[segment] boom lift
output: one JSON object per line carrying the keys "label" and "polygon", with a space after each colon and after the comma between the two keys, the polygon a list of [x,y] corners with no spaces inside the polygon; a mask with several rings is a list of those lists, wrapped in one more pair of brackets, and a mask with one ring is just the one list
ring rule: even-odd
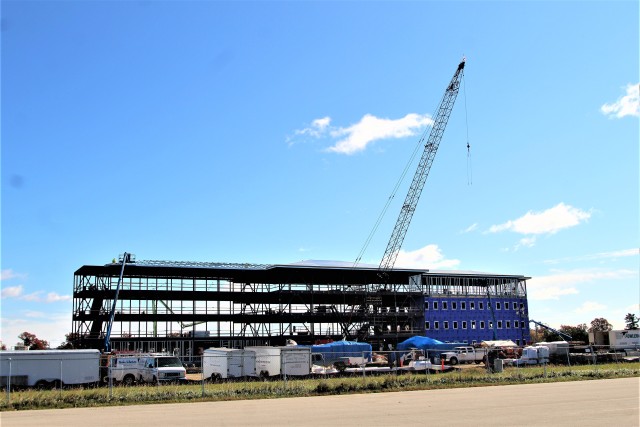
{"label": "boom lift", "polygon": [[107,353],[111,351],[111,347],[110,338],[112,326],[113,325],[118,297],[124,273],[124,269],[127,262],[134,262],[135,258],[132,254],[125,252],[119,260],[122,264],[120,273],[113,301],[112,307],[110,312],[105,335],[104,340],[104,351]]}

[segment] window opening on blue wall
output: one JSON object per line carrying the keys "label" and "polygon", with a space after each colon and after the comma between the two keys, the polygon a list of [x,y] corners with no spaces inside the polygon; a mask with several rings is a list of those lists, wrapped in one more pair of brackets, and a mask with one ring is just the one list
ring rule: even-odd
{"label": "window opening on blue wall", "polygon": [[480,323],[480,329],[485,329],[485,323],[486,322],[482,321]]}
{"label": "window opening on blue wall", "polygon": [[479,308],[480,310],[484,310],[484,304],[483,302],[479,302]]}
{"label": "window opening on blue wall", "polygon": [[449,323],[448,321],[444,321],[444,329],[449,329]]}
{"label": "window opening on blue wall", "polygon": [[434,321],[434,329],[439,329],[439,323],[438,321]]}
{"label": "window opening on blue wall", "polygon": [[468,322],[464,321],[462,323],[462,329],[467,329],[467,323]]}
{"label": "window opening on blue wall", "polygon": [[476,321],[471,321],[471,327],[472,329],[476,329]]}
{"label": "window opening on blue wall", "polygon": [[475,310],[475,304],[474,302],[470,302],[470,310]]}
{"label": "window opening on blue wall", "polygon": [[443,301],[442,304],[442,308],[443,310],[447,310],[448,309],[448,305],[447,301]]}
{"label": "window opening on blue wall", "polygon": [[430,323],[431,322],[427,321],[425,323],[425,329],[428,330],[430,329]]}
{"label": "window opening on blue wall", "polygon": [[466,310],[466,302],[461,302],[461,310]]}
{"label": "window opening on blue wall", "polygon": [[433,303],[433,308],[434,310],[438,310],[438,303],[439,302],[435,301]]}
{"label": "window opening on blue wall", "polygon": [[457,331],[458,327],[458,323],[459,322],[455,321],[453,323],[453,329],[456,329]]}
{"label": "window opening on blue wall", "polygon": [[425,302],[425,310],[429,310],[429,302]]}
{"label": "window opening on blue wall", "polygon": [[452,302],[452,310],[456,310],[457,308],[457,302]]}
{"label": "window opening on blue wall", "polygon": [[501,309],[501,304],[500,302],[496,302],[496,309],[499,310]]}
{"label": "window opening on blue wall", "polygon": [[502,329],[502,321],[497,321],[497,327],[498,329]]}

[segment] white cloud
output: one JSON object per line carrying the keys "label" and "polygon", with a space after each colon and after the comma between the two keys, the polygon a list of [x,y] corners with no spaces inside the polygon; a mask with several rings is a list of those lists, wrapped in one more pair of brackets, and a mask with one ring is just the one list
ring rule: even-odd
{"label": "white cloud", "polygon": [[329,151],[344,154],[352,154],[364,150],[371,142],[382,139],[395,138],[400,138],[415,135],[418,130],[432,124],[433,122],[429,115],[421,115],[414,113],[410,113],[404,117],[396,120],[380,118],[367,114],[357,123],[347,128],[342,128],[331,131],[331,135],[336,138],[346,136],[335,144],[327,149]]}
{"label": "white cloud", "polygon": [[591,283],[600,280],[606,280],[611,281],[636,277],[638,273],[636,271],[623,269],[615,270],[604,270],[589,269],[585,270],[557,271],[549,275],[535,277],[528,281],[527,286],[529,299],[538,300],[559,299],[559,297],[564,295],[579,294],[578,285]]}
{"label": "white cloud", "polygon": [[622,96],[614,103],[602,105],[600,110],[604,114],[610,117],[621,118],[627,116],[631,116],[640,117],[640,83],[636,84],[628,84],[626,88],[626,95]]}
{"label": "white cloud", "polygon": [[45,302],[49,303],[63,301],[69,301],[73,298],[69,295],[60,295],[54,292],[49,292],[46,297]]}
{"label": "white cloud", "polygon": [[313,128],[318,129],[316,130],[322,131],[328,127],[332,119],[328,116],[320,119],[315,119],[312,123]]}
{"label": "white cloud", "polygon": [[37,312],[29,311],[24,311],[20,316],[8,318],[3,317],[0,320],[2,326],[0,340],[9,347],[14,345],[19,341],[17,336],[26,331],[33,333],[39,338],[48,341],[51,348],[55,348],[65,340],[65,335],[71,331],[72,321],[70,311],[58,312],[49,312],[43,317],[38,317]]}
{"label": "white cloud", "polygon": [[72,300],[72,296],[68,295],[60,295],[55,292],[49,292],[46,297],[42,297],[43,291],[37,291],[29,294],[23,295],[23,288],[22,284],[17,286],[2,288],[1,295],[2,298],[15,298],[26,301],[35,302],[40,302],[51,303],[63,301],[68,301]]}
{"label": "white cloud", "polygon": [[40,296],[41,293],[42,295],[42,291],[37,291],[20,297],[20,299],[28,301],[37,302],[41,302],[42,300]]}
{"label": "white cloud", "polygon": [[306,135],[318,138],[322,136],[328,128],[332,119],[328,116],[323,118],[313,120],[310,127],[305,128],[301,129],[295,131],[294,134],[299,136],[302,135]]}
{"label": "white cloud", "polygon": [[536,241],[536,237],[534,236],[530,236],[532,237],[527,237],[520,239],[519,243],[516,245],[515,250],[519,249],[521,247],[532,247],[534,246]]}
{"label": "white cloud", "polygon": [[27,275],[22,273],[17,273],[12,270],[12,269],[5,269],[0,272],[0,280],[2,281],[14,279],[16,278],[23,279],[27,277]]}
{"label": "white cloud", "polygon": [[470,232],[474,231],[478,228],[478,224],[476,222],[465,229],[460,231],[460,234],[470,233]]}
{"label": "white cloud", "polygon": [[46,313],[39,311],[35,311],[27,310],[25,311],[24,312],[24,316],[30,318],[42,318],[46,317]]}
{"label": "white cloud", "polygon": [[356,123],[348,127],[337,127],[331,126],[331,120],[329,116],[313,120],[310,126],[294,131],[294,136],[286,139],[291,146],[301,137],[322,138],[332,138],[336,142],[326,151],[349,155],[365,150],[370,143],[382,139],[401,138],[414,135],[420,130],[434,123],[429,115],[422,115],[415,113],[410,113],[399,119],[379,118],[370,114],[365,115]]}
{"label": "white cloud", "polygon": [[593,312],[599,312],[607,308],[605,305],[595,302],[589,301],[585,301],[580,307],[574,310],[575,313],[581,314]]}
{"label": "white cloud", "polygon": [[437,245],[431,244],[414,251],[408,251],[400,250],[395,264],[397,267],[423,269],[452,269],[456,267],[460,264],[460,261],[456,259],[446,259]]}
{"label": "white cloud", "polygon": [[7,287],[3,287],[2,291],[1,292],[1,298],[16,298],[21,296],[23,291],[23,287],[22,285],[18,285],[18,286]]}
{"label": "white cloud", "polygon": [[580,256],[563,258],[559,259],[545,260],[544,262],[548,264],[557,264],[565,262],[590,261],[612,259],[622,258],[623,257],[636,256],[640,255],[640,249],[636,248],[629,249],[607,252],[603,252],[599,253]]}
{"label": "white cloud", "polygon": [[530,299],[535,300],[551,300],[549,299],[558,300],[561,296],[577,294],[579,293],[577,289],[573,287],[564,288],[556,287],[546,287],[544,288],[536,289],[529,291],[528,295]]}
{"label": "white cloud", "polygon": [[582,210],[560,202],[559,204],[542,212],[528,212],[523,216],[517,219],[508,221],[505,223],[491,226],[489,232],[494,233],[504,231],[510,231],[525,235],[534,234],[553,234],[563,229],[578,225],[582,222],[586,221],[591,217],[591,213]]}

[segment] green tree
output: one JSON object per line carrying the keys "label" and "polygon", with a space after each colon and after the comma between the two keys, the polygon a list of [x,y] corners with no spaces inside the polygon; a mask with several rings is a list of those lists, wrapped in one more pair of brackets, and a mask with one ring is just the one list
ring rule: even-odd
{"label": "green tree", "polygon": [[23,343],[26,346],[31,350],[41,350],[49,348],[49,343],[36,337],[36,335],[26,331],[21,334],[18,337]]}
{"label": "green tree", "polygon": [[599,331],[604,332],[612,330],[612,325],[604,318],[597,318],[591,321],[591,326],[588,331],[589,332],[597,332]]}
{"label": "green tree", "polygon": [[639,326],[640,320],[636,315],[632,313],[628,313],[625,317],[625,329],[637,329]]}
{"label": "green tree", "polygon": [[61,345],[56,348],[61,349],[75,349],[75,346],[74,341],[77,341],[80,335],[74,332],[69,332],[71,333],[65,334],[65,341]]}

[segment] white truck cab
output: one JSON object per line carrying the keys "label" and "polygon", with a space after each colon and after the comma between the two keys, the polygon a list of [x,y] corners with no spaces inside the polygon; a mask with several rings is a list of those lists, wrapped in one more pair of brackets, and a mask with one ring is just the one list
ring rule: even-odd
{"label": "white truck cab", "polygon": [[474,363],[478,364],[486,360],[486,351],[483,349],[477,349],[471,346],[461,346],[459,347],[454,347],[453,350],[445,352],[441,354],[441,359],[447,363],[451,365],[456,365],[459,363]]}
{"label": "white truck cab", "polygon": [[186,378],[186,371],[180,360],[176,356],[164,355],[149,355],[141,358],[142,362],[140,370],[140,381],[150,383],[184,381]]}

